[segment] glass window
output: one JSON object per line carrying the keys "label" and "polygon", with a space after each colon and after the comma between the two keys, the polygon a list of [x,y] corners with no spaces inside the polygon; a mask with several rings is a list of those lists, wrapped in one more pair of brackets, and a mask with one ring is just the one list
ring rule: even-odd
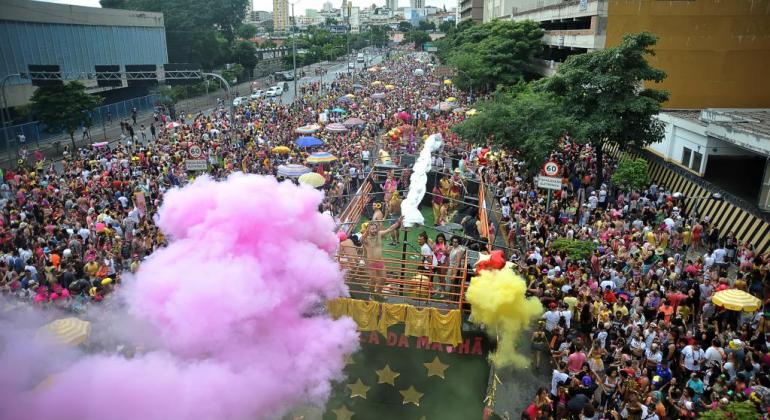
{"label": "glass window", "polygon": [[693,171],[700,172],[701,165],[703,157],[703,155],[702,154],[698,152],[694,152],[693,155],[692,163],[690,167]]}
{"label": "glass window", "polygon": [[692,152],[691,149],[684,147],[682,153],[682,157],[681,162],[683,166],[689,167]]}

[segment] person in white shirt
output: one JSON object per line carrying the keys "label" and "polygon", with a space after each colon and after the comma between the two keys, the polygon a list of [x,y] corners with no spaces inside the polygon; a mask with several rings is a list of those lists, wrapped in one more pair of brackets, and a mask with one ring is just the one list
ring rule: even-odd
{"label": "person in white shirt", "polygon": [[720,343],[717,339],[713,339],[711,345],[705,352],[704,356],[706,363],[714,363],[721,367],[724,359],[724,350],[721,348]]}
{"label": "person in white shirt", "polygon": [[697,342],[693,342],[684,347],[681,354],[682,354],[683,363],[686,369],[691,372],[696,372],[700,370],[702,366],[700,366],[704,359],[705,354]]}
{"label": "person in white shirt", "polygon": [[564,382],[569,379],[569,374],[565,373],[566,369],[566,364],[562,363],[559,364],[559,368],[553,370],[552,375],[551,383],[551,387],[550,391],[552,396],[558,396],[558,388],[559,384]]}
{"label": "person in white shirt", "polygon": [[545,328],[548,332],[552,332],[554,328],[558,325],[561,315],[559,311],[557,311],[556,304],[552,302],[549,306],[549,310],[544,313],[542,317],[546,322]]}

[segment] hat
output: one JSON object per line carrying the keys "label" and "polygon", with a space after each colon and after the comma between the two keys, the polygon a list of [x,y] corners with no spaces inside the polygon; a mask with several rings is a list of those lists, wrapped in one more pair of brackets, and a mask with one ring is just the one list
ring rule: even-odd
{"label": "hat", "polygon": [[664,254],[665,252],[665,251],[662,247],[658,247],[655,251],[655,254],[659,256]]}
{"label": "hat", "polygon": [[591,386],[593,381],[591,377],[587,375],[584,375],[582,379],[582,384],[585,386]]}
{"label": "hat", "polygon": [[557,306],[558,305],[554,302],[552,302],[549,304],[549,308],[552,309],[556,308]]}

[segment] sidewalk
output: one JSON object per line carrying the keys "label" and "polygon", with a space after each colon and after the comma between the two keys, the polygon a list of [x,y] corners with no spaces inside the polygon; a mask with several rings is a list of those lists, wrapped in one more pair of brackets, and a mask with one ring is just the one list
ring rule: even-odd
{"label": "sidewalk", "polygon": [[[175,106],[178,115],[196,114],[200,111],[206,112],[214,108],[217,104],[217,99],[226,99],[227,95],[224,89],[214,89],[207,95],[181,100]],[[78,148],[88,146],[93,143],[106,141],[113,143],[119,141],[121,133],[120,121],[116,119],[109,123],[92,127],[90,131],[91,139],[82,140],[82,133],[79,129],[75,134],[75,142]],[[66,135],[54,136],[40,142],[39,146],[33,142],[26,144],[28,160],[39,149],[50,162],[60,160],[62,151],[65,145],[72,147],[72,140]],[[17,167],[17,145],[13,145],[0,156],[0,167],[6,169]],[[146,127],[147,138],[152,138],[148,127],[153,121],[153,111],[147,111],[138,113],[137,122],[134,128],[136,137],[140,137],[139,128],[142,124]],[[249,96],[251,83],[257,81],[263,86],[268,87],[268,76],[232,86],[233,92],[243,96]],[[305,83],[314,76],[313,70],[320,67],[328,69],[340,64],[336,62],[324,62],[300,68],[297,71],[304,70],[308,77],[304,79],[300,79],[298,83]],[[162,128],[156,125],[159,133]]]}

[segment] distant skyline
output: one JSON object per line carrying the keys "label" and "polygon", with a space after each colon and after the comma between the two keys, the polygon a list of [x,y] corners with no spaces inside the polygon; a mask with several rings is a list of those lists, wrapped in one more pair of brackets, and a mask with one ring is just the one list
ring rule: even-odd
{"label": "distant skyline", "polygon": [[[320,10],[327,0],[298,0],[288,2],[295,5],[295,13],[300,14],[304,13],[305,9],[313,9]],[[92,7],[100,7],[99,0],[39,0],[54,3],[67,4]],[[445,4],[448,10],[457,5],[457,0],[426,0],[426,6],[443,7]],[[272,12],[273,4],[273,0],[253,0],[253,6],[255,10],[267,11]],[[381,6],[385,6],[385,0],[352,0],[353,5],[357,7],[368,7],[374,4]],[[409,7],[409,0],[398,0],[400,7]],[[335,8],[341,7],[342,0],[331,1]]]}

